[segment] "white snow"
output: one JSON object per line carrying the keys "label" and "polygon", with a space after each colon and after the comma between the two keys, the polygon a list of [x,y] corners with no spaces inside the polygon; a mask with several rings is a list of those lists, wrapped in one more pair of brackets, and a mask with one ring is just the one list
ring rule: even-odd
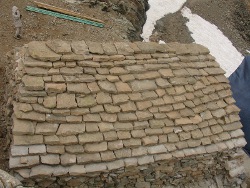
{"label": "white snow", "polygon": [[[210,50],[211,55],[213,55],[216,59],[216,60],[220,65],[226,72],[227,77],[231,75],[234,71],[240,64],[244,58],[241,53],[238,52],[231,42],[218,28],[218,27],[205,20],[198,15],[192,14],[191,10],[186,7],[182,8],[182,15],[190,20],[186,24],[191,33],[191,37],[196,41],[194,42],[202,45],[206,47]],[[143,32],[141,35],[145,42],[149,42],[149,38],[152,34],[156,21],[168,14],[173,13],[177,11],[182,7],[186,0],[149,0],[150,9],[146,12],[147,16],[146,22],[143,28]],[[164,43],[164,41],[159,41],[159,43]]]}
{"label": "white snow", "polygon": [[237,68],[240,64],[244,58],[241,53],[238,52],[231,42],[218,28],[218,27],[205,20],[199,16],[195,14],[192,14],[191,10],[189,8],[185,7],[182,10],[182,15],[190,20],[186,24],[188,28],[192,33],[191,35],[195,42],[196,43],[197,43],[207,47],[210,51],[211,55],[213,55],[216,59],[216,60],[220,65],[226,72],[227,77],[231,75]]}
{"label": "white snow", "polygon": [[152,34],[155,25],[157,20],[161,19],[161,18],[170,13],[173,13],[179,10],[183,5],[186,1],[187,0],[149,0],[148,2],[150,6],[149,10],[146,12],[147,16],[147,18],[146,23],[145,23],[143,28],[143,32],[141,35],[145,42],[149,42],[149,38]]}

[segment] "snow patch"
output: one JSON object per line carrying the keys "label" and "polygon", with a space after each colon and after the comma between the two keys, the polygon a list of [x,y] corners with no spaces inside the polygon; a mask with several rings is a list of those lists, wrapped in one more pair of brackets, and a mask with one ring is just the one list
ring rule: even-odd
{"label": "snow patch", "polygon": [[233,45],[229,39],[218,29],[218,27],[205,20],[199,16],[195,14],[192,14],[191,10],[189,8],[185,7],[181,11],[183,16],[189,19],[189,20],[186,24],[191,33],[192,38],[195,40],[195,43],[200,44],[206,47],[210,50],[211,55],[213,55],[216,59],[216,60],[220,65],[226,72],[225,76],[229,77],[238,67],[241,63],[244,57],[237,50]]}
{"label": "snow patch", "polygon": [[149,10],[146,12],[147,18],[146,23],[145,23],[143,28],[143,32],[141,35],[145,42],[147,42],[149,41],[149,37],[151,36],[153,31],[155,27],[156,21],[160,19],[166,15],[170,13],[173,13],[178,11],[183,5],[186,1],[187,0],[149,0],[148,2],[150,6]]}

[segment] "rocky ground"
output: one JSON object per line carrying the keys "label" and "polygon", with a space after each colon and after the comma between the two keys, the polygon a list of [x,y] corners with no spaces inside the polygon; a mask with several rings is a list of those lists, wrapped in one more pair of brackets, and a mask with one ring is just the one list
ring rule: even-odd
{"label": "rocky ground", "polygon": [[[118,41],[141,40],[140,36],[141,28],[145,20],[145,10],[148,8],[142,0],[121,1],[115,0],[111,0],[116,6],[112,7],[109,12],[102,11],[102,6],[98,5],[90,8],[88,3],[83,0],[81,4],[71,3],[63,1],[53,0],[42,0],[46,3],[79,12],[85,15],[103,20],[105,23],[105,28],[99,28],[74,22],[35,13],[25,11],[26,5],[35,6],[34,2],[31,0],[22,1],[18,0],[1,0],[0,3],[1,10],[0,15],[0,37],[1,41],[0,60],[0,106],[5,102],[3,97],[5,81],[4,76],[4,61],[6,53],[16,47],[22,46],[27,43],[34,40],[46,40],[59,38],[63,40],[88,40],[101,42],[114,41]],[[250,44],[250,0],[188,0],[186,6],[190,8],[193,13],[197,13],[205,19],[218,26],[242,54],[246,54],[246,50],[249,50]],[[157,41],[161,39],[170,42],[176,42],[189,43],[193,41],[185,24],[186,20],[182,17],[180,12],[169,15],[158,21],[152,40]],[[4,121],[4,111],[0,108],[0,169],[8,170],[8,151],[2,151],[6,143],[6,129]],[[11,9],[13,5],[18,6],[23,16],[23,22],[24,26],[23,35],[23,39],[19,40],[13,38],[15,30],[12,23]],[[121,2],[125,3],[122,5],[118,4]]]}
{"label": "rocky ground", "polygon": [[[241,0],[243,1],[235,0],[188,0],[184,6],[186,6],[191,9],[192,13],[197,14],[203,18],[211,23],[215,24],[230,40],[237,49],[240,52],[244,55],[247,54],[246,50],[249,50],[250,46],[250,0]],[[180,10],[177,13],[170,14],[159,20],[157,22],[156,28],[152,37],[152,40],[163,40],[169,42],[173,42],[190,43],[194,40],[190,37],[190,33],[186,25],[187,19],[182,16]]]}

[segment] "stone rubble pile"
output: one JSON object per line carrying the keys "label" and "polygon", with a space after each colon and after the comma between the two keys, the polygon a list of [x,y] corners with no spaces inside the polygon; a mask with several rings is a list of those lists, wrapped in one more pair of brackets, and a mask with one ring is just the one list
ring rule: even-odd
{"label": "stone rubble pile", "polygon": [[9,165],[16,172],[16,176],[26,185],[42,187],[52,187],[58,185],[62,185],[70,187],[158,187],[199,186],[203,184],[209,186],[239,186],[244,184],[244,170],[242,166],[242,153],[240,148],[246,144],[238,114],[239,110],[234,104],[234,100],[225,73],[219,66],[206,48],[197,44],[180,44],[176,43],[164,44],[136,42],[132,43],[123,42],[101,43],[78,41],[69,42],[58,40],[43,42],[34,41],[23,47],[19,54],[14,74],[15,89],[13,89],[13,126],[12,130],[13,138]]}

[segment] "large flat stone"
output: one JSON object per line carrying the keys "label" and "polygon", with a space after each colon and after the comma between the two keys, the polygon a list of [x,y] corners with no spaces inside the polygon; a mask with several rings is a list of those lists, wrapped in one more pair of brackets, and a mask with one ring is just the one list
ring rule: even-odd
{"label": "large flat stone", "polygon": [[43,90],[44,88],[44,82],[42,77],[31,76],[25,75],[22,79],[22,80],[24,84],[25,89],[33,91],[34,90]]}
{"label": "large flat stone", "polygon": [[45,42],[37,41],[33,41],[28,44],[28,49],[30,56],[36,59],[43,61],[56,61],[60,60],[61,56],[62,55],[57,54],[51,50],[51,49],[46,46]]}
{"label": "large flat stone", "polygon": [[46,42],[46,45],[52,50],[56,53],[59,54],[67,54],[72,52],[71,49],[70,43],[65,41],[59,40],[61,39],[57,39],[53,40],[50,40]]}

